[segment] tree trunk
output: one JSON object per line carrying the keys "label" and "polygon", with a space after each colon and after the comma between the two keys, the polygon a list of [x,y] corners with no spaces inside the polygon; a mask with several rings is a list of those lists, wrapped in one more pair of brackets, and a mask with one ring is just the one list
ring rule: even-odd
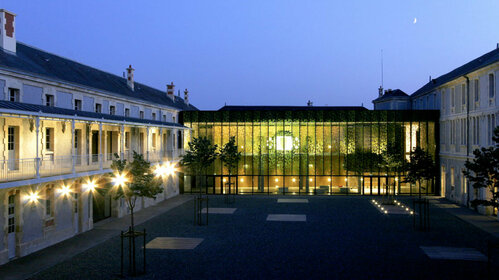
{"label": "tree trunk", "polygon": [[130,207],[131,215],[131,229],[133,233],[134,231],[134,209],[133,211],[134,207]]}

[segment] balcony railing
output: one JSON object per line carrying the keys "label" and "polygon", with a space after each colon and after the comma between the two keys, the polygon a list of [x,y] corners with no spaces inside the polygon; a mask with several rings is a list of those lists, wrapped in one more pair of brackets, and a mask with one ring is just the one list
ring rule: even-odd
{"label": "balcony railing", "polygon": [[[5,182],[30,179],[35,179],[41,177],[46,177],[62,175],[74,173],[101,170],[110,168],[111,164],[114,159],[114,152],[107,154],[95,154],[56,156],[49,154],[37,159],[37,158],[16,159],[0,160],[0,183]],[[164,152],[154,151],[144,154],[144,158],[152,163],[176,160],[183,152],[183,150],[173,151],[169,150]],[[123,155],[123,159],[133,160],[133,152],[127,150]]]}

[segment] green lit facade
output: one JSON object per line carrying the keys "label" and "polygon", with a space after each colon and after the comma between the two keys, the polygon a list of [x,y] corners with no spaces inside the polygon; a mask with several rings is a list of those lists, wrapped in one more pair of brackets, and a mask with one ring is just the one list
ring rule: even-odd
{"label": "green lit facade", "polygon": [[[333,107],[290,107],[261,110],[256,107],[240,107],[233,109],[225,107],[218,111],[184,111],[182,117],[184,125],[192,129],[189,135],[184,138],[185,148],[192,137],[206,137],[219,147],[228,142],[230,137],[234,135],[242,157],[237,169],[231,176],[230,192],[240,194],[274,194],[297,195],[311,194],[334,195],[384,195],[387,191],[399,194],[416,194],[420,192],[419,186],[404,183],[404,174],[398,174],[382,168],[374,161],[369,159],[371,155],[378,156],[387,151],[387,145],[397,146],[407,161],[411,150],[418,146],[429,152],[438,164],[438,111],[372,111],[361,108],[346,110],[337,109]],[[212,194],[220,194],[229,192],[228,180],[229,174],[218,159],[207,171],[206,177],[184,174],[184,193],[203,191]],[[438,180],[431,182],[425,183],[420,191],[424,194],[438,194]]]}

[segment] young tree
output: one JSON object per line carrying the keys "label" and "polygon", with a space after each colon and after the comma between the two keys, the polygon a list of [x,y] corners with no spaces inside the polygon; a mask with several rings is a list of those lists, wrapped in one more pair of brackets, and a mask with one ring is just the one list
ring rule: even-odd
{"label": "young tree", "polygon": [[220,159],[228,170],[229,176],[228,182],[229,186],[229,190],[230,190],[231,182],[231,178],[232,170],[237,167],[237,165],[241,158],[241,152],[238,152],[238,149],[236,144],[235,143],[235,138],[233,135],[228,142],[220,149]]}
{"label": "young tree", "polygon": [[[193,138],[191,142],[188,143],[189,148],[182,157],[180,162],[181,166],[189,170],[193,175],[197,176],[206,175],[206,171],[209,166],[216,160],[218,153],[216,152],[217,148],[217,145],[213,145],[209,139],[205,137],[201,137],[197,138]],[[200,195],[201,193],[201,187],[200,189]]]}
{"label": "young tree", "polygon": [[473,207],[480,205],[498,207],[499,205],[498,201],[499,197],[499,126],[494,129],[493,139],[496,145],[486,148],[482,147],[481,149],[477,149],[473,151],[475,157],[472,162],[466,160],[465,166],[467,169],[463,173],[471,182],[474,188],[479,189],[483,188],[487,189],[491,192],[492,196],[490,200],[484,200],[476,199],[471,202]]}
{"label": "young tree", "polygon": [[365,172],[370,172],[381,162],[381,158],[378,154],[363,150],[364,149],[356,149],[353,153],[347,154],[345,158],[345,163],[344,165],[345,169],[352,172],[357,176],[359,189],[363,188],[362,187],[362,178]]}
{"label": "young tree", "polygon": [[436,173],[436,168],[435,163],[432,157],[420,147],[416,147],[415,151],[412,151],[410,157],[410,161],[407,166],[407,170],[408,172],[405,181],[413,184],[418,183],[419,187],[419,197],[421,197],[421,190],[422,188],[421,181],[427,181],[431,180],[435,177]]}
{"label": "young tree", "polygon": [[131,213],[131,231],[134,232],[134,209],[138,198],[146,197],[149,198],[155,198],[157,194],[162,193],[163,189],[160,185],[161,182],[155,177],[151,169],[150,162],[146,161],[141,154],[137,154],[134,150],[133,155],[133,161],[129,162],[125,159],[120,159],[116,153],[115,158],[110,166],[113,171],[112,180],[116,188],[114,188],[114,199],[124,198],[125,201]]}
{"label": "young tree", "polygon": [[[394,178],[399,178],[400,176],[405,170],[406,161],[404,157],[404,153],[402,147],[394,143],[389,143],[386,150],[381,155],[380,164],[379,162],[379,167],[384,170],[388,173],[397,176]],[[393,184],[393,195],[395,192],[396,186],[396,182],[394,179]],[[392,203],[392,199],[388,199],[388,202]],[[385,193],[388,195],[388,188]]]}

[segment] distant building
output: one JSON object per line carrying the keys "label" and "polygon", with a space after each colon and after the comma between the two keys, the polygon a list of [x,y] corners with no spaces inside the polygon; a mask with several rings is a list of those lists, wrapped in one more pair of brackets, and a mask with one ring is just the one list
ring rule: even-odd
{"label": "distant building", "polygon": [[[16,41],[15,14],[2,9],[0,15],[0,137],[0,219],[0,227],[3,231],[0,244],[0,264],[44,248],[92,228],[95,222],[111,216],[118,217],[125,215],[128,211],[123,201],[113,201],[109,195],[91,195],[92,191],[101,192],[108,182],[100,176],[109,172],[114,153],[129,160],[134,150],[155,164],[175,160],[183,153],[183,139],[186,128],[179,123],[179,111],[197,109],[189,103],[186,90],[184,99],[174,95],[175,88],[172,82],[162,91],[134,82],[134,70],[130,65],[126,70],[126,77],[117,76],[41,50]],[[138,210],[180,193],[178,178],[164,183],[164,192],[156,200],[145,199],[138,204]]]}
{"label": "distant building", "polygon": [[[471,186],[463,175],[464,164],[467,159],[471,160],[475,149],[492,145],[492,136],[494,128],[498,125],[499,101],[497,88],[499,72],[499,43],[497,48],[435,79],[430,78],[429,82],[412,94],[409,98],[403,97],[405,101],[403,105],[400,99],[389,92],[373,101],[376,110],[397,109],[402,108],[416,110],[440,110],[440,134],[439,141],[440,167],[442,191],[440,195],[466,206],[472,199],[490,199],[489,192],[482,191],[478,192]],[[489,214],[498,209],[480,207],[480,211]]]}

